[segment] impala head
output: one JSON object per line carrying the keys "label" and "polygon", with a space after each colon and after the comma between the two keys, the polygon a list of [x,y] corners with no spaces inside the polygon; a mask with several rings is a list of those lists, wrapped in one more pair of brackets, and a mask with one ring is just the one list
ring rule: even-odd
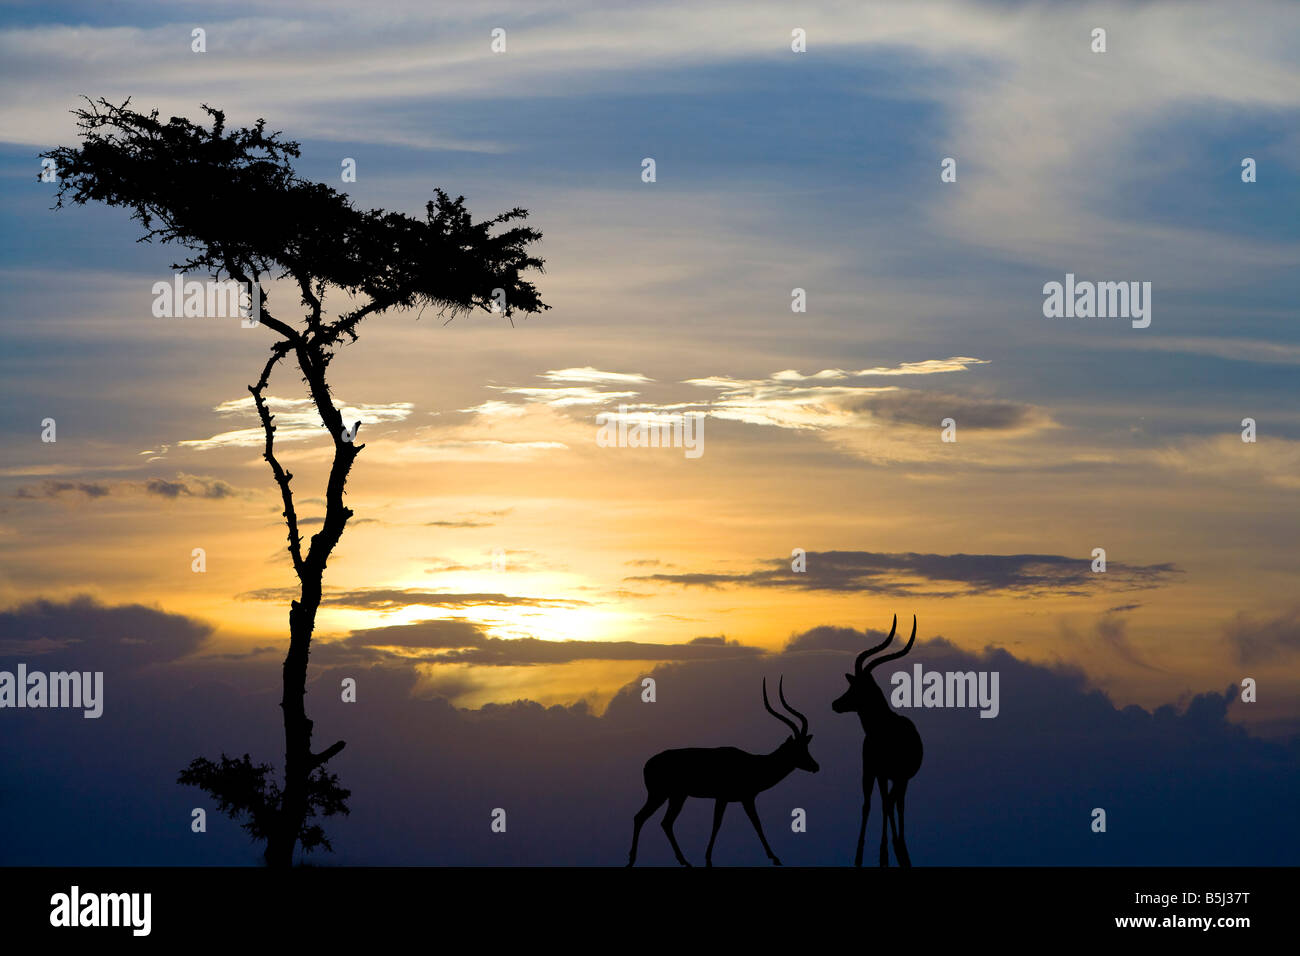
{"label": "impala head", "polygon": [[897,618],[895,614],[889,636],[881,643],[860,653],[855,662],[854,673],[844,675],[849,685],[848,690],[831,704],[836,713],[862,712],[875,707],[887,706],[884,696],[871,674],[872,670],[880,664],[902,657],[909,652],[916,638],[916,620],[915,615],[911,636],[903,650],[879,657],[867,663],[868,657],[887,648],[892,641],[896,632]]}
{"label": "impala head", "polygon": [[779,749],[788,751],[793,760],[794,766],[812,773],[819,772],[819,765],[812,757],[808,749],[813,736],[807,732],[808,719],[788,704],[783,695],[783,676],[778,683],[778,695],[783,707],[801,722],[797,725],[790,719],[772,708],[767,697],[765,679],[763,679],[763,696],[764,704],[768,712],[788,726],[793,733],[792,737],[786,739]]}

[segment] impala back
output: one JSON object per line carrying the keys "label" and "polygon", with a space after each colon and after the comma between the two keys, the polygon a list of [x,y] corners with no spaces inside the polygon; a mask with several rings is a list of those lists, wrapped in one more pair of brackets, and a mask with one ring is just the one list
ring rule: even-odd
{"label": "impala back", "polygon": [[758,768],[756,755],[731,747],[716,748],[688,748],[663,751],[648,760],[643,771],[647,790],[652,794],[663,794],[718,799],[739,800],[755,794],[756,772]]}

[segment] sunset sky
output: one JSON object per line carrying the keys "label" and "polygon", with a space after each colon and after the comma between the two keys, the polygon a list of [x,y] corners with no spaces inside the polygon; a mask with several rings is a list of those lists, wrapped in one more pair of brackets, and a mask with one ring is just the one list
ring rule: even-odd
{"label": "sunset sky", "polygon": [[[325,662],[414,673],[411,694],[468,709],[523,700],[604,711],[619,690],[667,662],[725,661],[780,649],[815,626],[877,630],[916,614],[920,646],[940,636],[961,653],[999,647],[1026,664],[1077,669],[1118,707],[1174,705],[1255,677],[1260,697],[1228,718],[1272,739],[1299,731],[1300,335],[1300,9],[1286,3],[1026,6],[998,3],[646,5],[276,3],[11,3],[0,14],[3,347],[0,413],[0,606],[9,615],[5,662],[96,635],[49,632],[37,624],[86,594],[104,609],[136,604],[191,620],[203,636],[183,656],[192,673],[245,660],[244,681],[276,687],[293,582],[279,502],[248,393],[274,336],[229,319],[155,319],[151,291],[182,251],[143,243],[125,211],[89,205],[56,212],[36,154],[77,140],[72,111],[83,94],[199,121],[204,103],[226,110],[230,126],[266,122],[303,146],[298,173],[348,193],[358,205],[420,215],[435,186],[464,197],[477,219],[525,206],[547,268],[533,279],[551,311],[525,318],[396,313],[368,321],[330,367],[334,394],[365,443],[346,490],[353,517],[328,568],[315,648]],[[296,375],[282,367],[267,390],[303,516],[319,518],[330,446]],[[1152,320],[1044,318],[1042,286],[1066,277],[1152,283]],[[598,447],[596,415],[618,409],[703,413],[703,451]],[[302,314],[290,283],[271,283],[267,303],[280,317]],[[1107,29],[1107,53],[1089,50],[1095,26]],[[206,29],[207,53],[191,52],[192,28]],[[791,52],[792,29],[807,30],[807,53]],[[1258,182],[1242,183],[1242,158],[1256,160]],[[57,442],[41,442],[42,419],[57,420]],[[1106,549],[1107,573],[1091,572],[1093,548]],[[943,158],[956,158],[956,182],[940,182]],[[490,51],[494,27],[506,29],[507,52]],[[356,159],[357,182],[340,181],[343,159]],[[1240,440],[1245,417],[1257,421],[1258,442]],[[792,312],[792,289],[806,289],[807,312]],[[791,572],[793,549],[807,552],[807,573]],[[956,421],[956,442],[940,441],[943,419]],[[193,548],[205,549],[206,572],[191,571]]]}

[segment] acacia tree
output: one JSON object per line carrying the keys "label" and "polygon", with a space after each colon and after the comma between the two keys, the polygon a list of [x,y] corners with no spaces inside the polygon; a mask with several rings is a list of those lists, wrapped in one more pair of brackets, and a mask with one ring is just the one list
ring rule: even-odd
{"label": "acacia tree", "polygon": [[[81,146],[58,147],[40,155],[53,160],[59,184],[54,208],[93,201],[128,208],[144,230],[138,241],[174,243],[188,251],[189,259],[171,268],[235,280],[261,290],[260,324],[276,336],[257,382],[248,387],[265,433],[265,456],[280,492],[288,534],[288,550],[300,589],[289,610],[289,647],[283,666],[284,784],[268,778],[273,768],[248,758],[195,759],[180,775],[179,782],[202,787],[233,818],[245,817],[244,829],[266,843],[265,862],[278,868],[291,865],[297,842],[306,850],[330,844],[313,817],[347,811],[347,792],[323,766],[345,747],[341,740],[318,752],[312,752],[312,723],[304,710],[308,657],[327,564],[353,512],[343,502],[351,465],[364,446],[354,441],[360,422],[347,429],[331,396],[326,374],[339,346],[356,339],[360,322],[393,309],[432,306],[449,318],[476,309],[494,311],[504,293],[504,313],[533,313],[547,308],[523,273],[544,265],[527,250],[542,234],[517,223],[528,215],[520,208],[474,223],[463,202],[437,189],[422,218],[378,210],[361,211],[336,189],[297,177],[290,160],[300,156],[298,144],[266,131],[262,118],[252,127],[227,131],[224,112],[203,104],[211,128],[175,116],[162,123],[157,110],[144,114],[102,99],[76,111]],[[323,524],[304,549],[291,486],[293,477],[278,461],[274,447],[275,423],[264,396],[274,369],[291,358],[333,443]],[[305,313],[300,322],[278,317],[269,308],[263,280],[292,278]],[[344,298],[344,309],[327,315],[324,298],[333,289]]]}

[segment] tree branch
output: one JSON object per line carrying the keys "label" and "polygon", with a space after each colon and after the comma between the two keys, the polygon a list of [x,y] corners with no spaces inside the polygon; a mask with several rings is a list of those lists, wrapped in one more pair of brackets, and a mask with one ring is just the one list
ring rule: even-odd
{"label": "tree branch", "polygon": [[[266,307],[266,294],[260,294],[260,308],[258,321],[279,334],[290,343],[296,344],[302,340],[301,334],[291,326],[274,318]],[[254,275],[251,280],[228,256],[223,254],[225,269],[231,277],[251,287],[255,283],[260,287],[260,275],[254,266]]]}
{"label": "tree branch", "polygon": [[394,302],[376,299],[350,313],[339,317],[336,321],[327,324],[316,334],[315,343],[323,348],[333,345],[346,333],[352,340],[356,339],[355,328],[366,316],[383,311],[395,304]]}
{"label": "tree branch", "polygon": [[335,743],[321,753],[312,755],[311,762],[311,769],[314,769],[322,765],[343,750],[345,746],[345,742],[341,740]]}
{"label": "tree branch", "polygon": [[322,301],[318,294],[313,293],[308,272],[298,268],[291,268],[291,271],[299,285],[302,294],[303,302],[311,308],[311,313],[307,320],[308,332],[319,329],[322,310]]}
{"label": "tree branch", "polygon": [[272,353],[256,385],[249,386],[266,436],[264,457],[270,465],[281,492],[288,529],[289,551],[293,561],[295,572],[301,577],[304,569],[301,551],[301,542],[290,484],[293,476],[284,470],[274,455],[273,444],[274,424],[262,394],[268,383],[272,369],[292,348],[290,342],[278,342],[272,349]]}
{"label": "tree branch", "polygon": [[309,569],[323,570],[352,513],[343,503],[343,495],[347,477],[355,457],[364,446],[344,438],[344,427],[340,411],[334,406],[325,378],[325,359],[322,351],[300,338],[295,347],[296,354],[322,422],[333,438],[335,449],[326,490],[326,512],[321,530],[313,535],[305,563]]}

